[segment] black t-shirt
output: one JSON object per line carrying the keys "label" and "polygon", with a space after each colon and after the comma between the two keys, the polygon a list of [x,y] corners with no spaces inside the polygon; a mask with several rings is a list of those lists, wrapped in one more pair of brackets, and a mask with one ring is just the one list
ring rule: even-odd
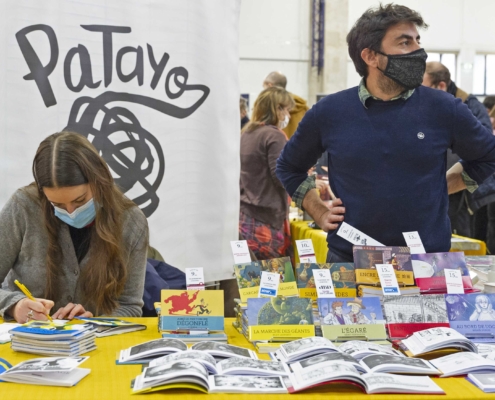
{"label": "black t-shirt", "polygon": [[88,252],[91,238],[91,233],[93,224],[79,229],[68,225],[72,241],[76,254],[77,259],[80,264],[81,261]]}

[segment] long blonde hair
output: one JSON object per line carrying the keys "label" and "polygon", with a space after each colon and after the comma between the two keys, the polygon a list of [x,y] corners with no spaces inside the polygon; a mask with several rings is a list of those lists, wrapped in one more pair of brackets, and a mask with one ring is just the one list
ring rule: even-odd
{"label": "long blonde hair", "polygon": [[277,126],[279,122],[279,118],[277,112],[279,108],[289,107],[289,109],[294,107],[295,103],[290,93],[283,88],[273,86],[262,91],[256,100],[253,107],[253,112],[251,120],[243,129],[241,133],[252,131],[262,125],[272,125]]}
{"label": "long blonde hair", "polygon": [[60,291],[60,284],[59,280],[62,250],[59,243],[59,233],[62,222],[54,214],[53,207],[43,192],[43,188],[58,188],[89,184],[91,189],[96,207],[96,218],[91,233],[89,259],[87,264],[81,272],[82,293],[86,302],[93,305],[97,314],[110,314],[118,305],[117,299],[122,292],[126,281],[128,260],[124,258],[126,250],[122,241],[122,214],[135,204],[124,196],[117,187],[106,163],[91,143],[84,136],[71,132],[62,132],[51,135],[41,142],[35,156],[32,168],[49,240],[46,258],[47,275],[44,298],[57,299]]}

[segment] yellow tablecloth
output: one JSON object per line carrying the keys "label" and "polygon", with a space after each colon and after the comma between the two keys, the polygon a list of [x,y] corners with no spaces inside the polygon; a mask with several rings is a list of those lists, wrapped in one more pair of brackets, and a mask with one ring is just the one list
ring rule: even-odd
{"label": "yellow tablecloth", "polygon": [[[327,234],[321,230],[317,229],[313,229],[308,226],[309,221],[293,221],[290,223],[291,227],[291,236],[294,249],[296,249],[295,240],[306,239],[312,239],[316,257],[318,263],[325,263],[328,249],[326,240]],[[486,244],[482,241],[477,240],[456,235],[453,235],[453,238],[451,251],[463,251],[467,255],[486,255]],[[295,250],[295,262],[299,264],[299,258]]]}
{"label": "yellow tablecloth", "polygon": [[[155,318],[129,319],[149,326],[147,330],[103,338],[96,339],[98,349],[87,354],[91,357],[80,367],[91,369],[91,373],[73,388],[28,385],[0,382],[0,399],[4,400],[88,400],[146,398],[161,398],[165,395],[171,396],[180,395],[181,400],[207,396],[199,392],[188,390],[173,390],[156,393],[130,396],[130,381],[141,372],[141,365],[122,365],[118,367],[115,363],[116,353],[122,349],[150,340],[161,337],[156,330],[157,322]],[[485,394],[463,378],[448,378],[444,379],[436,378],[435,380],[446,392],[447,396],[400,395],[373,395],[372,400],[390,399],[399,400],[415,400],[436,398],[440,400],[455,399],[476,399],[489,398],[494,399],[493,395]],[[313,400],[328,400],[329,396],[340,399],[366,398],[364,394],[355,389],[340,385],[327,385],[294,395],[266,395],[271,399],[287,400],[291,396],[295,396]],[[9,344],[2,344],[0,348],[0,357],[5,359],[14,365],[20,362],[37,356],[12,351]],[[249,342],[231,326],[233,319],[226,319],[225,327],[229,343],[240,346],[253,348]],[[254,395],[232,394],[212,394],[210,398],[221,399],[252,399]],[[268,360],[268,356],[263,354],[259,357]]]}

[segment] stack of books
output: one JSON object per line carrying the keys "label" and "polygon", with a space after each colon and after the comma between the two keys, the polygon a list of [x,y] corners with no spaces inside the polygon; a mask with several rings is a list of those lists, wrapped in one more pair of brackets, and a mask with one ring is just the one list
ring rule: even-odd
{"label": "stack of books", "polygon": [[96,349],[95,338],[95,334],[90,324],[59,324],[50,322],[38,321],[31,321],[23,325],[12,329],[10,333],[12,339],[11,348],[16,351],[47,356],[59,356],[72,357],[81,355]]}

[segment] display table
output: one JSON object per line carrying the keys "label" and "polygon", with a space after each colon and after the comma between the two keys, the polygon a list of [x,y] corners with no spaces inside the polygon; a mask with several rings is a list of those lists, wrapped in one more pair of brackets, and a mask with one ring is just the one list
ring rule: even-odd
{"label": "display table", "polygon": [[[325,263],[328,249],[326,239],[327,233],[319,229],[310,228],[308,225],[311,221],[293,221],[290,223],[291,227],[291,237],[294,249],[296,249],[294,240],[308,239],[312,239],[313,244],[317,261],[317,263]],[[467,255],[486,255],[486,244],[482,241],[477,240],[456,235],[452,235],[452,246],[450,251],[463,251]],[[295,262],[299,264],[299,258],[295,250]]]}
{"label": "display table", "polygon": [[[146,398],[161,398],[165,395],[171,396],[180,395],[182,399],[205,397],[205,394],[190,390],[171,390],[148,394],[136,395],[130,395],[130,383],[141,371],[141,365],[115,365],[116,353],[122,349],[150,340],[161,337],[156,330],[157,322],[155,318],[128,319],[148,326],[148,330],[102,338],[96,338],[98,349],[87,354],[91,357],[80,368],[91,368],[91,373],[73,388],[65,388],[0,382],[0,398],[7,400],[88,400]],[[493,394],[485,394],[463,378],[435,378],[436,382],[446,391],[447,396],[417,395],[372,395],[372,399],[416,400],[437,398],[441,400],[452,399],[463,399],[470,400],[495,397]],[[294,395],[265,395],[271,399],[287,399],[291,396],[302,397],[313,400],[333,398],[344,399],[365,398],[366,394],[362,393],[357,389],[342,385],[327,385]],[[39,356],[11,351],[9,344],[2,344],[0,348],[0,357],[5,359],[14,365],[18,363]],[[225,327],[229,343],[245,347],[253,348],[249,342],[232,327],[232,319],[226,319]],[[212,394],[210,398],[217,399],[229,398],[233,399],[254,398],[253,395],[235,394]],[[259,358],[268,359],[268,355],[262,354]]]}

